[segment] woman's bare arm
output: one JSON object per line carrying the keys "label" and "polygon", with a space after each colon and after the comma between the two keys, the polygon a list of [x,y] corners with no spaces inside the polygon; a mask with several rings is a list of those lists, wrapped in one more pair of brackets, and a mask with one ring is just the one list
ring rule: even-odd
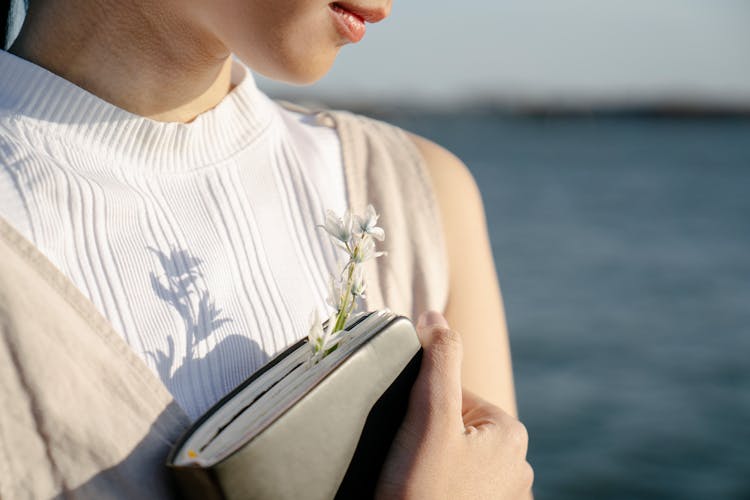
{"label": "woman's bare arm", "polygon": [[517,413],[510,352],[504,309],[489,240],[483,203],[476,182],[464,163],[446,149],[420,136],[409,134],[425,159],[440,207],[447,248],[450,271],[450,285],[448,302],[444,315],[453,329],[461,333],[464,347],[462,370],[463,386],[517,418]]}

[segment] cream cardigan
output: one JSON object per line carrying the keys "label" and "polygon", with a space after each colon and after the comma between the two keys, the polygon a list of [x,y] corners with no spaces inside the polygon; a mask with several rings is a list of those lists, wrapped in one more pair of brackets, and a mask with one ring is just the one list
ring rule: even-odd
{"label": "cream cardigan", "polygon": [[[187,427],[189,420],[160,381],[131,350],[91,302],[38,249],[0,217],[0,402],[0,498],[172,498],[175,494],[163,462],[173,442]],[[368,203],[374,204],[382,215],[380,221],[388,236],[383,245],[389,256],[365,264],[368,283],[367,309],[386,307],[413,318],[426,309],[444,310],[448,292],[447,258],[437,203],[421,155],[403,130],[379,121],[341,111],[304,111],[313,114],[317,122],[336,128],[341,140],[349,206],[361,214]]]}

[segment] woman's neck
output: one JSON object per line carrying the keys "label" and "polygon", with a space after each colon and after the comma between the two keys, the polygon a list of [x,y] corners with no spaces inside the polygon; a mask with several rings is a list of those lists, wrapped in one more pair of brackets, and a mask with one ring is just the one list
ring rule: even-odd
{"label": "woman's neck", "polygon": [[167,6],[169,2],[146,2],[146,6],[138,6],[136,2],[75,0],[67,1],[34,0],[22,29],[9,52],[43,67],[111,103],[126,110],[159,121],[188,123],[200,114],[216,106],[231,89],[231,53],[220,41],[190,23]]}

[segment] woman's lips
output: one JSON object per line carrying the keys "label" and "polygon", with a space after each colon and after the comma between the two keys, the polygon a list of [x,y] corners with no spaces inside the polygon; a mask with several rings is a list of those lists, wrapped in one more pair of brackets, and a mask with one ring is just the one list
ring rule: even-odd
{"label": "woman's lips", "polygon": [[339,2],[335,2],[328,5],[336,23],[337,29],[342,36],[348,39],[353,43],[360,41],[364,37],[366,30],[366,26],[365,22],[378,22],[387,16],[386,11],[379,9],[364,9],[350,4],[346,4]]}
{"label": "woman's lips", "polygon": [[364,37],[366,30],[366,26],[364,20],[349,11],[344,9],[337,4],[329,4],[330,9],[335,19],[337,28],[340,34],[351,41],[353,44],[359,41]]}

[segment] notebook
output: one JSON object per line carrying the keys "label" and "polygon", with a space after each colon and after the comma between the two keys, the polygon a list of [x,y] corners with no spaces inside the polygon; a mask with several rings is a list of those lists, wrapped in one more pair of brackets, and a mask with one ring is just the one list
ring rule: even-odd
{"label": "notebook", "polygon": [[321,359],[313,360],[307,338],[303,338],[277,355],[199,418],[174,446],[167,461],[185,498],[206,499],[299,499],[364,498],[372,497],[382,465],[407,408],[410,391],[419,369],[422,351],[414,326],[408,318],[384,309],[353,316],[348,322],[338,347]]}

